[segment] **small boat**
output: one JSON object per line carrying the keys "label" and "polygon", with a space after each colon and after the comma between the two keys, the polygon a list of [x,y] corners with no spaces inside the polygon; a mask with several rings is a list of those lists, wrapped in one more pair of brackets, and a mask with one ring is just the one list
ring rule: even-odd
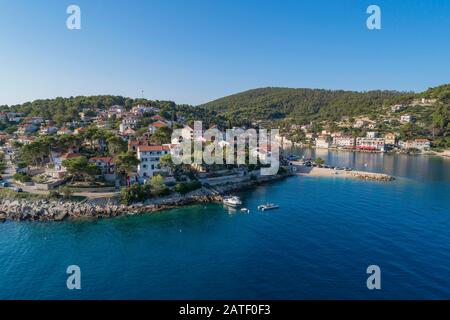
{"label": "small boat", "polygon": [[251,211],[247,208],[240,208],[242,209],[239,211],[243,212],[248,213]]}
{"label": "small boat", "polygon": [[238,206],[242,204],[242,202],[239,197],[235,196],[231,196],[223,199],[223,203],[226,205],[234,207]]}
{"label": "small boat", "polygon": [[279,208],[279,206],[271,203],[266,203],[268,204],[265,204],[258,206],[258,210],[264,211],[267,210],[275,209]]}
{"label": "small boat", "polygon": [[289,155],[287,158],[287,160],[292,161],[296,161],[300,159],[300,157],[295,155]]}

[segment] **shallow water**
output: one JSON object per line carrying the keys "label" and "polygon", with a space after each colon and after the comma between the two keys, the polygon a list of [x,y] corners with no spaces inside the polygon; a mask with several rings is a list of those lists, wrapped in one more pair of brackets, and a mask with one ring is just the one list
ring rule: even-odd
{"label": "shallow water", "polygon": [[[123,299],[311,299],[326,298],[383,299],[450,298],[450,160],[434,157],[369,154],[319,151],[318,155],[331,164],[393,174],[399,178],[393,182],[372,182],[332,177],[328,178],[294,177],[257,188],[240,194],[246,207],[251,209],[249,214],[229,210],[218,204],[198,205],[142,216],[117,218],[95,222],[31,223],[8,222],[0,225],[0,299],[91,299],[96,298]],[[380,265],[382,290],[371,291],[366,288],[366,267],[373,264]],[[74,264],[80,266],[82,289],[70,291],[66,287],[66,267]],[[264,212],[257,211],[256,206],[267,201],[278,203],[281,209]]]}

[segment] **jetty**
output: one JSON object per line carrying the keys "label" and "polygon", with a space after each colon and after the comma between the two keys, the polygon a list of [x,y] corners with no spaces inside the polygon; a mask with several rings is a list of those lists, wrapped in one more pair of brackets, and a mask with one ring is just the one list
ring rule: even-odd
{"label": "jetty", "polygon": [[292,169],[293,174],[302,176],[325,177],[331,177],[354,178],[366,180],[381,181],[392,181],[396,178],[388,174],[371,172],[350,170],[345,170],[341,169],[320,167],[306,166],[298,162],[292,162]]}

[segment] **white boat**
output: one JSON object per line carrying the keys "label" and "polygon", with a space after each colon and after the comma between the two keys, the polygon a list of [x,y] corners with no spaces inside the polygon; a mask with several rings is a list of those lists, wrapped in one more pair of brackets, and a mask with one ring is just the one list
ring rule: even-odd
{"label": "white boat", "polygon": [[262,211],[268,210],[275,209],[279,208],[279,206],[272,203],[269,203],[265,204],[258,206],[258,209]]}
{"label": "white boat", "polygon": [[223,199],[223,203],[226,205],[234,207],[241,205],[242,205],[242,202],[239,197],[235,196],[231,196]]}
{"label": "white boat", "polygon": [[247,208],[241,208],[241,212],[249,213],[251,211]]}

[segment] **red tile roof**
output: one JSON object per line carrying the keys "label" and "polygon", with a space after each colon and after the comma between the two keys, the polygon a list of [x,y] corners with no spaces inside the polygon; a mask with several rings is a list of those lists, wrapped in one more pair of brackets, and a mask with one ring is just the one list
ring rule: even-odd
{"label": "red tile roof", "polygon": [[156,115],[152,117],[153,120],[164,121],[165,121],[167,120],[163,117],[159,115]]}
{"label": "red tile roof", "polygon": [[166,146],[154,145],[152,146],[139,146],[138,148],[138,152],[158,151],[166,151],[170,150],[169,146]]}
{"label": "red tile roof", "polygon": [[98,156],[100,157],[93,157],[88,160],[92,161],[96,161],[108,163],[114,163],[114,159],[113,157],[103,156],[104,157]]}
{"label": "red tile roof", "polygon": [[151,124],[150,125],[150,126],[157,127],[165,127],[168,125],[161,121],[157,121]]}

